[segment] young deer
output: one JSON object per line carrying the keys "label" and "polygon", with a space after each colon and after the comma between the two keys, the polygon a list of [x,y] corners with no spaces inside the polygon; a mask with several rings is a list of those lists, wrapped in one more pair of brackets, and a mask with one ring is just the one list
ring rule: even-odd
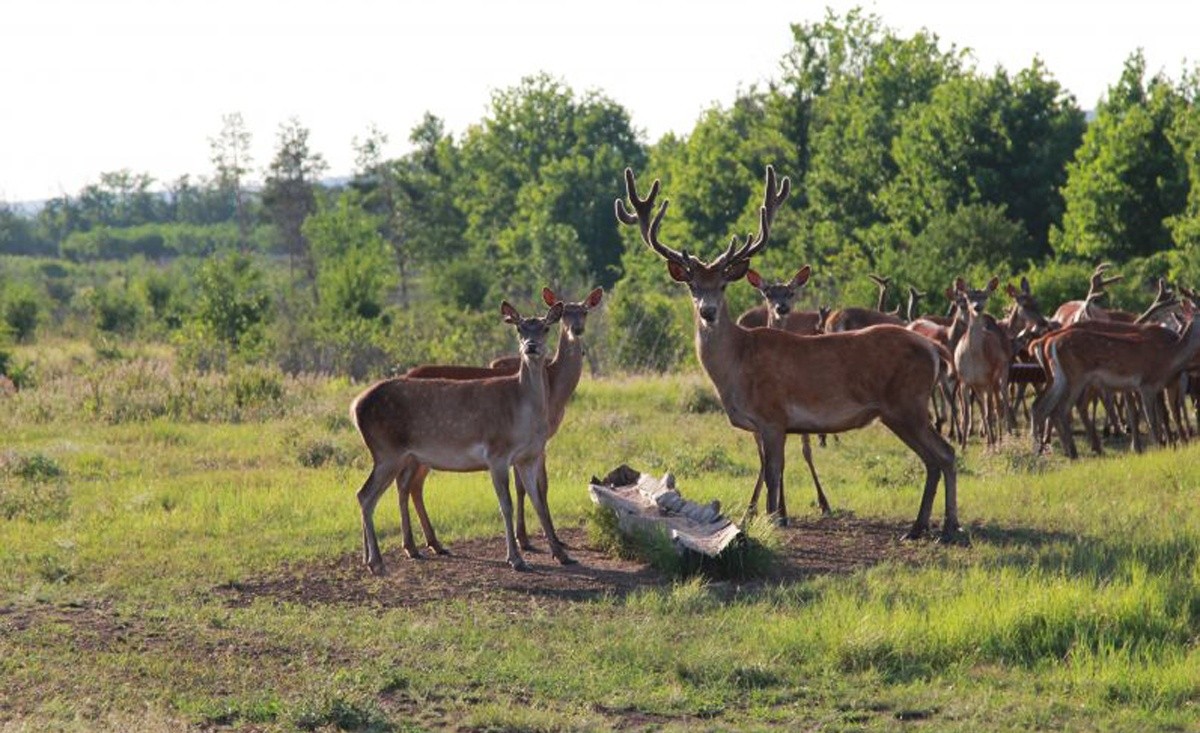
{"label": "young deer", "polygon": [[[819,313],[811,311],[793,311],[792,306],[799,293],[799,289],[805,285],[811,273],[810,267],[804,266],[789,282],[767,284],[755,270],[749,268],[745,278],[764,297],[767,316],[766,327],[779,329],[803,335],[814,335],[820,319]],[[801,432],[802,453],[813,479],[821,514],[830,515],[832,511],[821,485],[813,462],[810,435]],[[751,514],[757,513],[759,496],[765,480],[760,470],[748,509]],[[786,506],[781,494],[781,514],[786,515]],[[743,319],[739,318],[738,325],[744,327]]]}
{"label": "young deer", "polygon": [[489,471],[504,520],[508,565],[519,571],[527,568],[515,541],[508,479],[510,466],[521,476],[550,543],[553,556],[563,562],[571,562],[558,541],[537,480],[544,460],[545,443],[550,434],[548,386],[545,371],[546,341],[550,326],[561,318],[564,306],[557,303],[544,318],[524,318],[506,301],[500,306],[503,320],[516,328],[520,345],[521,364],[517,374],[476,380],[417,379],[399,378],[377,382],[357,397],[351,405],[351,415],[372,457],[374,467],[357,495],[361,510],[365,564],[374,573],[382,573],[383,563],[373,522],[373,512],[380,496],[394,479],[401,492],[400,502],[402,527],[406,540],[412,541],[407,506],[407,487],[412,473],[423,467],[451,471]]}
{"label": "young deer", "polygon": [[927,404],[942,362],[949,362],[950,355],[931,341],[897,326],[883,326],[859,331],[816,336],[801,336],[774,329],[742,329],[731,318],[725,297],[726,285],[745,277],[752,257],[767,244],[772,214],[789,193],[791,183],[785,178],[778,189],[773,168],[767,167],[765,201],[760,210],[758,234],[740,246],[736,237],[722,255],[709,263],[661,244],[657,236],[668,202],[654,209],[661,182],[656,180],[645,198],[638,197],[632,169],[625,172],[628,201],[616,200],[616,215],[623,224],[639,226],[642,240],[666,261],[670,277],[688,286],[693,300],[696,329],[695,343],[700,362],[715,387],[731,424],[759,436],[761,468],[768,489],[767,510],[786,523],[782,507],[785,439],[788,433],[836,433],[862,427],[878,418],[920,456],[928,472],[917,518],[905,537],[918,538],[930,532],[930,515],[940,476],[945,478],[945,514],[942,542],[959,538],[954,449],[934,432],[928,421]]}
{"label": "young deer", "polygon": [[[581,378],[585,353],[582,339],[589,312],[600,305],[604,290],[596,287],[582,302],[564,302],[549,288],[544,288],[541,295],[548,306],[563,302],[559,341],[555,356],[546,366],[549,402],[549,437],[554,437],[564,418],[566,408]],[[493,361],[489,367],[427,365],[410,369],[405,376],[412,378],[478,379],[516,373],[520,365],[520,357],[501,357]],[[412,476],[407,488],[422,527],[428,548],[439,554],[448,553],[436,538],[423,503],[423,487],[429,468],[424,466]],[[524,513],[526,486],[518,473],[514,478],[517,499],[515,529],[518,546],[524,550],[533,549],[528,537]],[[548,482],[544,459],[539,476],[541,494],[548,507]],[[419,554],[411,536],[405,536],[405,551],[411,557]]]}

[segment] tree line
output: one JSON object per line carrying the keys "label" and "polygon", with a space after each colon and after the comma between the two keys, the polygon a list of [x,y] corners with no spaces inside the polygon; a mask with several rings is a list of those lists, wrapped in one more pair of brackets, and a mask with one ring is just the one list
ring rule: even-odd
{"label": "tree line", "polygon": [[[286,369],[344,371],[358,376],[424,360],[477,360],[507,347],[496,339],[494,307],[503,298],[532,302],[543,285],[579,295],[597,284],[614,292],[601,328],[609,360],[621,367],[667,368],[689,357],[689,311],[637,237],[619,230],[611,209],[627,165],[646,178],[660,177],[673,211],[663,224],[662,239],[704,254],[755,228],[762,173],[767,162],[792,178],[796,192],[773,226],[771,246],[757,266],[768,278],[789,276],[805,263],[814,266],[809,296],[815,304],[865,304],[873,299],[872,271],[935,295],[956,277],[1028,276],[1038,296],[1051,303],[1079,296],[1096,261],[1112,261],[1127,275],[1112,305],[1140,303],[1153,276],[1200,282],[1200,74],[1149,74],[1142,52],[1133,52],[1090,119],[1038,59],[1018,72],[975,69],[966,52],[925,31],[901,36],[874,14],[855,10],[792,26],[793,42],[775,79],[705,111],[688,134],[647,143],[626,110],[600,91],[577,92],[549,74],[538,74],[493,94],[487,114],[456,139],[431,112],[409,133],[410,153],[386,158],[387,132],[372,128],[354,142],[356,170],[343,186],[321,183],[327,167],[298,119],[282,124],[260,188],[251,188],[250,136],[239,114],[227,115],[210,144],[214,169],[206,178],[181,177],[160,193],[146,174],[109,171],[77,194],[50,200],[33,218],[0,205],[0,302],[11,338],[30,338],[40,328],[156,335],[176,340],[196,366],[220,366],[232,359],[271,359]],[[735,307],[751,305],[753,290],[730,292]]]}

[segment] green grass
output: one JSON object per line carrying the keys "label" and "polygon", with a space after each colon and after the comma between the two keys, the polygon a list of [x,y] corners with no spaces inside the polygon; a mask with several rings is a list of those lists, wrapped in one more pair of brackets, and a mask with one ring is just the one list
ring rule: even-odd
{"label": "green grass", "polygon": [[[654,730],[1015,730],[1195,730],[1200,724],[1200,446],[1078,461],[1030,457],[1024,436],[990,453],[974,442],[960,459],[960,513],[973,539],[970,549],[920,546],[917,563],[884,563],[859,572],[729,594],[692,577],[624,598],[514,608],[461,600],[404,608],[355,603],[305,605],[260,599],[247,606],[229,605],[216,588],[359,553],[357,491],[369,465],[345,413],[356,387],[340,382],[282,380],[283,391],[244,415],[213,397],[219,416],[182,421],[87,406],[88,385],[62,359],[63,369],[0,409],[0,728],[84,730],[210,728],[336,730],[608,730],[617,725]],[[584,381],[550,452],[551,500],[559,526],[583,524],[591,509],[586,482],[624,462],[649,473],[673,471],[689,499],[718,499],[735,517],[747,501],[757,467],[753,441],[704,404],[702,375]],[[923,470],[897,440],[877,425],[814,450],[833,507],[855,517],[884,519],[902,530],[915,516]],[[443,542],[487,536],[503,554],[494,494],[483,474],[437,475],[427,485],[427,502]],[[797,443],[789,447],[787,484],[791,513],[815,515],[812,489]],[[394,498],[376,512],[385,551],[399,544]],[[187,380],[144,385],[140,405],[163,405]]]}

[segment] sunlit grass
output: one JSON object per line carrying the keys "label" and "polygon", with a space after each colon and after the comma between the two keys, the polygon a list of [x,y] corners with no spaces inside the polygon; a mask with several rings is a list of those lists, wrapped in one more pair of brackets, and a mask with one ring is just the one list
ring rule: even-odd
{"label": "sunlit grass", "polygon": [[[344,412],[359,385],[312,381],[284,387],[309,396],[249,421],[88,420],[73,412],[32,420],[0,415],[7,432],[0,453],[0,534],[0,608],[106,606],[161,633],[150,646],[121,647],[118,632],[95,631],[106,647],[81,649],[70,625],[54,623],[0,633],[0,677],[27,699],[39,699],[24,727],[117,728],[131,711],[144,711],[153,728],[189,724],[279,728],[453,726],[520,730],[609,728],[626,714],[661,729],[816,728],[888,730],[907,719],[950,730],[1194,728],[1200,714],[1200,446],[1080,460],[1031,456],[1025,437],[1010,438],[992,452],[973,442],[960,458],[959,511],[972,537],[971,548],[921,547],[916,560],[729,596],[696,579],[634,594],[521,615],[458,601],[409,609],[350,604],[306,607],[260,601],[244,608],[229,608],[211,594],[215,586],[359,554],[359,511],[354,495],[370,469],[366,452]],[[672,471],[686,497],[719,501],[736,517],[748,500],[758,466],[753,440],[706,404],[702,376],[585,379],[550,450],[551,503],[558,526],[582,525],[592,508],[586,483],[623,463],[654,474]],[[883,428],[874,426],[813,449],[826,491],[840,515],[894,522],[898,534],[916,514],[924,472],[915,456]],[[497,560],[504,552],[495,494],[486,475],[433,473],[425,488],[429,511],[443,543],[494,537]],[[795,439],[789,444],[786,484],[791,514],[816,518],[811,482]],[[376,516],[385,553],[399,548],[395,491],[381,501]],[[57,394],[22,398],[66,405],[76,396]],[[44,496],[59,500],[53,512],[37,507]]]}

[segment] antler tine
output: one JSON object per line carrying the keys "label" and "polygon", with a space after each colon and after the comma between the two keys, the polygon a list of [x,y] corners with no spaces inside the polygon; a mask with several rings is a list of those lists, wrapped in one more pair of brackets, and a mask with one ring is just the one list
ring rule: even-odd
{"label": "antler tine", "polygon": [[884,287],[890,284],[892,278],[882,276],[875,274],[868,274],[868,278],[870,279],[879,286]]}
{"label": "antler tine", "polygon": [[769,240],[769,228],[780,205],[790,194],[790,179],[786,176],[777,182],[776,174],[772,165],[767,165],[763,204],[760,208],[760,220],[758,236],[748,234],[745,244],[735,251],[727,251],[717,262],[723,265],[728,265],[753,256],[760,252]]}
{"label": "antler tine", "polygon": [[660,190],[661,184],[660,179],[655,179],[649,192],[645,198],[638,198],[635,178],[631,168],[625,168],[625,179],[629,203],[635,209],[632,213],[627,209],[625,201],[619,198],[615,200],[615,212],[618,220],[625,224],[639,226],[643,241],[661,256],[690,270],[689,257],[684,253],[678,252],[662,244],[658,239],[658,231],[665,213],[669,205],[669,200],[664,200],[655,212],[654,207],[655,200]]}

